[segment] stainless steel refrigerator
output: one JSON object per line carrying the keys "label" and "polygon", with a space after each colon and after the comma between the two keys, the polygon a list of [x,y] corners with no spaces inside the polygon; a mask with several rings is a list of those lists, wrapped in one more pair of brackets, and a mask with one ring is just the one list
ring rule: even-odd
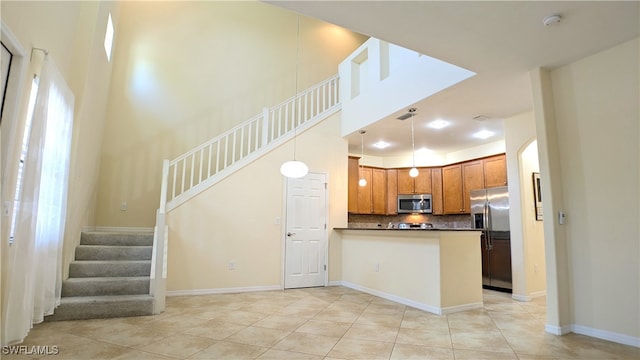
{"label": "stainless steel refrigerator", "polygon": [[481,242],[482,254],[482,268],[483,288],[512,292],[512,275],[510,241],[509,208],[509,199],[507,187],[498,187],[470,191],[470,196],[472,223],[474,228],[482,230]]}

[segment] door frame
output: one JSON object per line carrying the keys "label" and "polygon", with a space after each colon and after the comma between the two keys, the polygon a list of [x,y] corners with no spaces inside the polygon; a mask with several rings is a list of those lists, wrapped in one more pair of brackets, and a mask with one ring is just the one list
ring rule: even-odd
{"label": "door frame", "polygon": [[[285,291],[286,263],[286,246],[287,218],[288,182],[288,178],[283,177],[283,189],[282,193],[283,195],[281,223],[281,276],[280,289]],[[329,174],[324,171],[309,171],[309,174],[322,174],[325,178],[325,212],[326,228],[324,234],[324,252],[326,268],[324,275],[324,287],[328,286],[329,260],[329,227],[330,229],[329,222]]]}

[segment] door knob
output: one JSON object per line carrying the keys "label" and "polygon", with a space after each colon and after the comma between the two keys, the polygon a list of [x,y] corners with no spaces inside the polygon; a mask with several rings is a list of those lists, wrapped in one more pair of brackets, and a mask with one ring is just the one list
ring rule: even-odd
{"label": "door knob", "polygon": [[289,237],[293,236],[294,234],[295,236],[295,233],[289,232],[288,231],[286,235]]}

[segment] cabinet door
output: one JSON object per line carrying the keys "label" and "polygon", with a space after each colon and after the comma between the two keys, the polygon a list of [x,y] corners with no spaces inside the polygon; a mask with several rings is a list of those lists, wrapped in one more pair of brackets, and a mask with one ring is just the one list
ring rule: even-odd
{"label": "cabinet door", "polygon": [[387,195],[386,214],[393,214],[393,215],[397,214],[397,202],[398,184],[397,169],[386,169],[387,189]]}
{"label": "cabinet door", "polygon": [[444,214],[459,214],[463,212],[462,191],[463,190],[462,183],[462,169],[461,165],[450,165],[442,168],[443,194],[443,210]]}
{"label": "cabinet door", "polygon": [[506,165],[506,156],[503,154],[484,159],[484,167],[485,185],[487,188],[492,187],[504,186],[508,185]]}
{"label": "cabinet door", "polygon": [[410,177],[409,172],[410,169],[397,169],[397,180],[398,184],[397,191],[398,194],[414,194],[414,178]]}
{"label": "cabinet door", "polygon": [[359,159],[355,157],[348,157],[348,213],[358,213],[358,191],[359,169]]}
{"label": "cabinet door", "polygon": [[386,171],[383,169],[372,169],[372,184],[371,188],[372,206],[372,213],[377,214],[386,214],[386,186]]}
{"label": "cabinet door", "polygon": [[432,181],[432,210],[434,215],[443,215],[443,196],[442,191],[443,193],[442,180],[442,168],[431,169]]}
{"label": "cabinet door", "polygon": [[470,194],[471,190],[480,189],[485,188],[484,179],[484,172],[483,163],[482,159],[477,161],[473,161],[462,164],[463,186],[463,213],[470,213]]}
{"label": "cabinet door", "polygon": [[414,180],[414,193],[421,194],[432,194],[432,189],[431,168],[419,168],[419,174]]}
{"label": "cabinet door", "polygon": [[358,186],[358,208],[357,213],[363,214],[367,214],[371,212],[372,208],[371,188],[372,186],[372,168],[362,167],[360,170],[360,176],[366,180],[367,184],[364,186]]}

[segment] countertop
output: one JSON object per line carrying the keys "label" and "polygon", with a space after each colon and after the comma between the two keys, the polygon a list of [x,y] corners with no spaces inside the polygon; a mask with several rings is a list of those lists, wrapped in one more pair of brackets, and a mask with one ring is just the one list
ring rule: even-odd
{"label": "countertop", "polygon": [[481,231],[480,229],[464,228],[415,228],[401,229],[394,227],[395,228],[378,227],[380,228],[358,227],[350,227],[346,228],[334,228],[334,230],[343,231],[356,230],[360,231],[361,230],[384,231]]}

